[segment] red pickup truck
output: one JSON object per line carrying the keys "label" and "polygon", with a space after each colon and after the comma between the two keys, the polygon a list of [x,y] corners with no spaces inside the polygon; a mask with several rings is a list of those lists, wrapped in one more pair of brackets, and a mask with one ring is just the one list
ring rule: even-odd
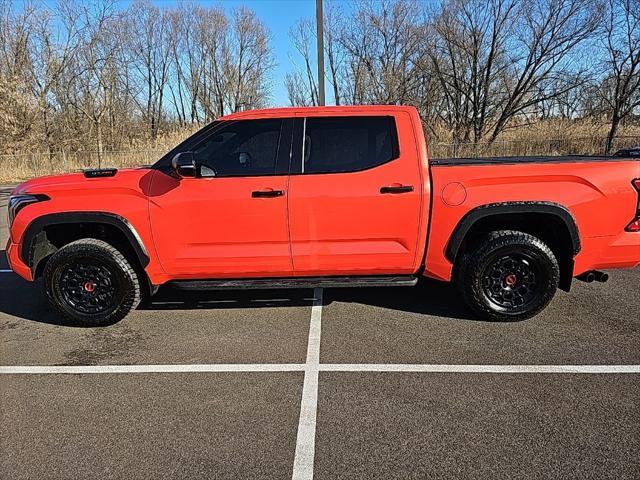
{"label": "red pickup truck", "polygon": [[105,325],[119,320],[168,281],[179,288],[198,289],[370,286],[413,286],[421,276],[457,283],[462,298],[479,317],[495,320],[517,320],[533,316],[547,305],[558,288],[569,291],[572,279],[606,281],[605,269],[634,267],[640,263],[640,161],[631,157],[530,157],[430,159],[418,112],[409,106],[366,106],[272,109],[242,112],[218,119],[173,149],[151,167],[125,170],[101,169],[31,180],[16,187],[9,201],[10,240],[6,249],[12,270],[29,281],[44,276],[47,295],[56,309],[67,318],[86,325]]}

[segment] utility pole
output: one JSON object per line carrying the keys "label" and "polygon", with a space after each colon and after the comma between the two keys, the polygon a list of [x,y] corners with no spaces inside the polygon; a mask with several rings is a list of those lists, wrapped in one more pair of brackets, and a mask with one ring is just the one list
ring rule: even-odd
{"label": "utility pole", "polygon": [[316,13],[317,35],[317,54],[318,76],[318,86],[319,96],[318,103],[321,107],[325,105],[325,87],[324,64],[324,41],[323,34],[324,36],[323,27],[323,0],[316,0]]}

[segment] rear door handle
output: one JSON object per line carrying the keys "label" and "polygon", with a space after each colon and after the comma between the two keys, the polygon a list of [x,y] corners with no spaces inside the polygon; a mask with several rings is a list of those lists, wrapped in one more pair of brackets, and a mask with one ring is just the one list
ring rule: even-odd
{"label": "rear door handle", "polygon": [[384,186],[380,188],[380,194],[395,194],[412,192],[414,189],[414,187],[410,185],[392,185],[388,186]]}
{"label": "rear door handle", "polygon": [[264,189],[266,190],[253,191],[252,193],[252,197],[255,198],[268,198],[279,197],[284,195],[284,191],[280,190]]}

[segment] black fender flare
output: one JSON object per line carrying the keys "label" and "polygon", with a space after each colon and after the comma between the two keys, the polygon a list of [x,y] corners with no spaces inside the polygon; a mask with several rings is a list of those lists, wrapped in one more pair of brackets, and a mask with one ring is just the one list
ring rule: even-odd
{"label": "black fender flare", "polygon": [[463,240],[475,223],[484,218],[504,214],[523,214],[532,213],[552,215],[558,218],[563,222],[567,229],[571,238],[572,248],[574,257],[581,249],[579,230],[575,219],[570,211],[565,207],[557,203],[544,201],[524,201],[522,202],[507,202],[487,204],[475,208],[468,212],[459,222],[453,231],[446,248],[445,252],[447,259],[453,263],[456,258]]}
{"label": "black fender flare", "polygon": [[[42,257],[42,251],[39,255],[36,251],[40,242],[38,238],[46,227],[53,225],[87,223],[106,224],[114,227],[121,231],[130,243],[143,269],[148,265],[150,258],[143,242],[136,230],[125,218],[116,214],[96,211],[77,211],[46,214],[36,218],[29,224],[23,235],[20,255],[23,262],[34,270],[35,265]],[[48,245],[42,247],[45,253],[52,246],[45,240]]]}

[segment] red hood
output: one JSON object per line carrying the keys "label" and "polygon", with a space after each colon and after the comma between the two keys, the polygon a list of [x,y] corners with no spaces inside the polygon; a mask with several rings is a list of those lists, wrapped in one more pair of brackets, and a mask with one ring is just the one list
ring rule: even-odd
{"label": "red hood", "polygon": [[106,188],[122,187],[127,188],[138,187],[141,179],[151,171],[147,168],[131,168],[119,170],[113,177],[93,178],[86,178],[82,172],[40,177],[29,180],[16,186],[11,195],[18,194],[29,193],[34,194],[65,190],[92,190]]}

